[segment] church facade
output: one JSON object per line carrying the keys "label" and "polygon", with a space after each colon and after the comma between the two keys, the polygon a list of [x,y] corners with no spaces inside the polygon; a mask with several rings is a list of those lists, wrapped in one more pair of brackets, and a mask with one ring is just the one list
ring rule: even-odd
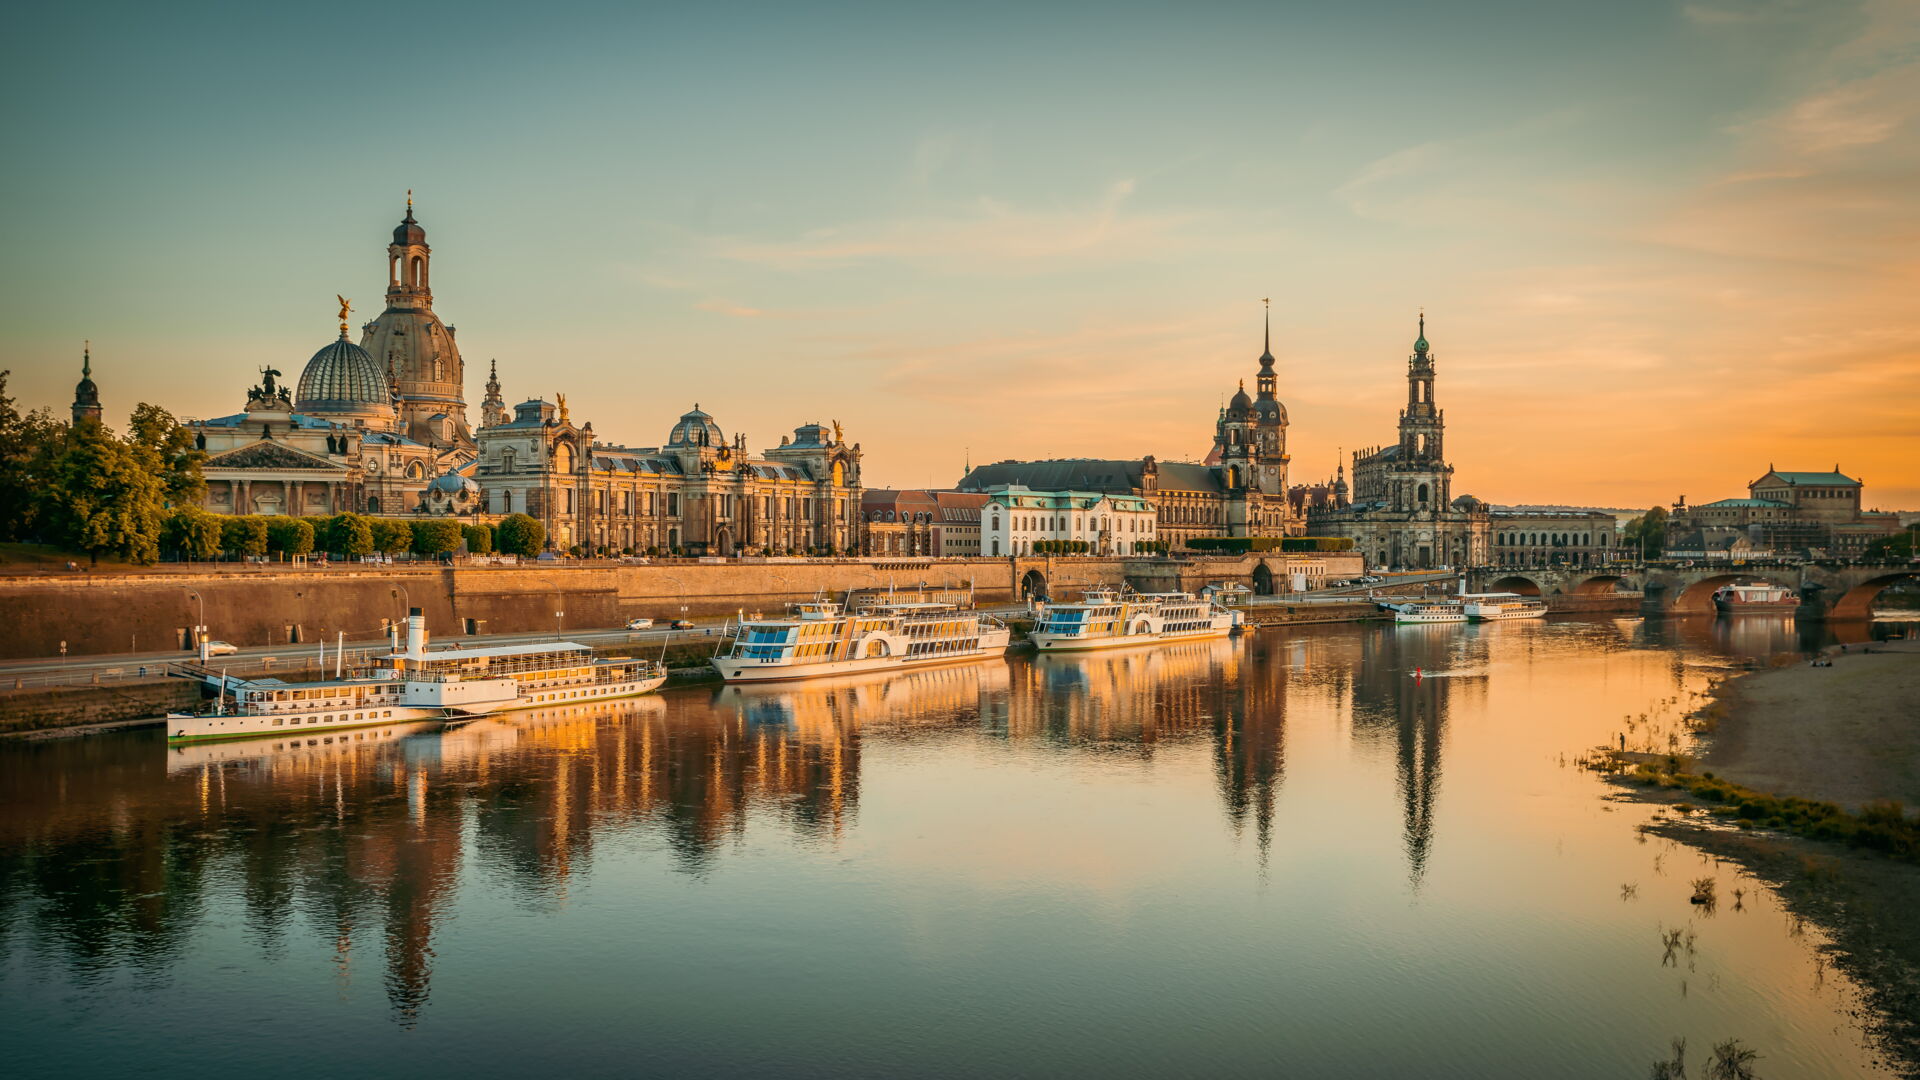
{"label": "church facade", "polygon": [[1399,416],[1399,436],[1395,444],[1358,451],[1353,456],[1351,491],[1345,490],[1344,476],[1334,484],[1334,497],[1309,510],[1308,528],[1314,535],[1351,538],[1372,566],[1408,568],[1484,565],[1490,561],[1491,514],[1487,505],[1469,495],[1452,496],[1453,467],[1444,456],[1444,414],[1435,400],[1436,363],[1424,333],[1424,314],[1407,370],[1408,398]]}
{"label": "church facade", "polygon": [[[489,374],[477,428],[469,424],[457,332],[433,311],[431,249],[410,199],[388,245],[385,309],[361,326],[358,344],[349,340],[349,302],[341,300],[339,335],[307,359],[293,388],[268,364],[239,413],[187,423],[205,453],[206,509],[221,513],[314,515],[353,512],[388,516],[455,515],[480,523],[523,512],[543,521],[551,548],[599,551],[681,550],[697,554],[850,551],[860,546],[860,446],[846,442],[838,425],[804,424],[773,448],[751,455],[741,434],[729,439],[699,407],[679,418],[663,445],[636,448],[600,442],[591,423],[574,424],[563,395],[507,408],[496,366]],[[78,395],[97,413],[98,395],[87,372]]]}
{"label": "church facade", "polygon": [[1139,459],[1063,459],[1032,461],[1004,461],[971,469],[958,485],[958,490],[983,493],[1021,486],[1035,492],[1072,492],[1137,497],[1154,510],[1154,538],[1176,549],[1192,538],[1219,536],[1283,536],[1304,534],[1306,521],[1289,498],[1288,414],[1279,397],[1269,327],[1256,374],[1256,396],[1248,396],[1243,383],[1217,417],[1212,448],[1202,462],[1161,462],[1150,456]]}

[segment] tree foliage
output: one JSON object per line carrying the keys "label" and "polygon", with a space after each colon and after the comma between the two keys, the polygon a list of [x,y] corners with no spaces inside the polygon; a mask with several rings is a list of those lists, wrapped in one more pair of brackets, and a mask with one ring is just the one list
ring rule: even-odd
{"label": "tree foliage", "polygon": [[44,408],[22,414],[5,390],[9,372],[0,369],[0,540],[40,540],[46,505],[44,496],[52,475],[54,461],[65,448],[67,426]]}
{"label": "tree foliage", "polygon": [[459,522],[450,518],[429,518],[411,523],[411,549],[418,555],[434,556],[452,552],[458,549],[463,539],[463,532]]}
{"label": "tree foliage", "polygon": [[1636,551],[1644,550],[1647,557],[1657,557],[1665,547],[1669,513],[1664,507],[1653,507],[1644,514],[1629,521],[1621,532],[1621,548]]}
{"label": "tree foliage", "polygon": [[546,538],[545,528],[539,521],[523,513],[514,513],[501,520],[495,531],[495,539],[499,552],[521,556],[535,556],[543,549]]}
{"label": "tree foliage", "polygon": [[45,515],[42,538],[97,559],[104,554],[137,563],[151,563],[158,559],[161,527],[164,514],[164,489],[147,452],[112,437],[102,426],[90,423],[71,428],[64,449],[55,457],[44,487],[39,492]]}
{"label": "tree foliage", "polygon": [[313,551],[315,544],[315,529],[312,523],[304,519],[282,515],[267,518],[268,551],[283,555],[304,555]]}
{"label": "tree foliage", "polygon": [[222,549],[222,523],[219,517],[196,507],[183,507],[175,510],[166,519],[162,539],[163,547],[187,559],[207,560],[217,557]]}
{"label": "tree foliage", "polygon": [[387,554],[398,554],[408,551],[413,541],[413,530],[408,522],[386,518],[374,518],[370,523],[372,541],[375,550]]}
{"label": "tree foliage", "polygon": [[489,555],[494,549],[493,531],[489,526],[482,524],[463,526],[462,533],[470,555]]}
{"label": "tree foliage", "polygon": [[268,526],[266,517],[254,515],[234,515],[223,518],[221,524],[221,548],[230,556],[256,556],[265,554],[268,547]]}
{"label": "tree foliage", "polygon": [[207,454],[195,448],[192,433],[168,411],[156,405],[143,402],[136,406],[130,418],[126,439],[131,445],[151,453],[168,503],[174,507],[198,503],[205,494],[206,486],[200,468]]}
{"label": "tree foliage", "polygon": [[349,558],[356,558],[370,554],[375,550],[372,528],[367,518],[351,513],[341,513],[327,519],[323,537],[317,538],[327,552]]}

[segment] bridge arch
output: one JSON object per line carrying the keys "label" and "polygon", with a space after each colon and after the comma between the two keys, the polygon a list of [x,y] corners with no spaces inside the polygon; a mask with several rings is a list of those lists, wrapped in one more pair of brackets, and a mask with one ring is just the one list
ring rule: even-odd
{"label": "bridge arch", "polygon": [[1903,581],[1920,581],[1920,570],[1894,570],[1867,579],[1851,586],[1833,602],[1828,614],[1830,619],[1862,619],[1871,618],[1874,600],[1887,588]]}
{"label": "bridge arch", "polygon": [[1598,574],[1579,581],[1571,591],[1577,595],[1606,595],[1619,591],[1620,585],[1627,580],[1623,574]]}
{"label": "bridge arch", "polygon": [[1541,596],[1543,591],[1539,583],[1530,576],[1510,574],[1491,581],[1489,591],[1514,593],[1525,596]]}
{"label": "bridge arch", "polygon": [[1777,575],[1748,572],[1729,572],[1720,574],[1706,574],[1673,590],[1673,597],[1665,610],[1678,615],[1701,614],[1714,614],[1712,596],[1722,586],[1739,582],[1765,581],[1785,588],[1799,596],[1799,581],[1793,578],[1783,580]]}

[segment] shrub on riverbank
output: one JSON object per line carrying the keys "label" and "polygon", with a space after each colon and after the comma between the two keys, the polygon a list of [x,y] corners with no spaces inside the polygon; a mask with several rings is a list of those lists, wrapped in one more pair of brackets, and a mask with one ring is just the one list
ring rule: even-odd
{"label": "shrub on riverbank", "polygon": [[[1900,802],[1884,800],[1867,803],[1856,815],[1831,802],[1763,794],[1706,773],[1692,773],[1690,759],[1680,755],[1666,755],[1638,761],[1622,778],[1637,785],[1679,790],[1704,801],[1719,804],[1711,811],[1717,816],[1731,818],[1744,827],[1759,825],[1811,838],[1878,850],[1907,861],[1920,862],[1920,817],[1909,816]],[[1618,772],[1625,762],[1617,756],[1610,757],[1611,771]]]}

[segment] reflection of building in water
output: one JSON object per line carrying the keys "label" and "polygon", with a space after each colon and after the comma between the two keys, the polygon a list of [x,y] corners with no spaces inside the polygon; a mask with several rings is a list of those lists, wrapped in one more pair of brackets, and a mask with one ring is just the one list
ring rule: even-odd
{"label": "reflection of building in water", "polygon": [[1248,663],[1243,677],[1218,684],[1224,697],[1214,723],[1215,770],[1228,818],[1237,834],[1242,834],[1250,816],[1253,822],[1258,849],[1263,863],[1270,846],[1275,804],[1285,777],[1285,733],[1289,667],[1285,662]]}
{"label": "reflection of building in water", "polygon": [[[1364,744],[1391,752],[1395,763],[1397,788],[1401,798],[1405,848],[1411,884],[1419,887],[1434,838],[1435,810],[1441,779],[1446,723],[1453,695],[1466,694],[1484,698],[1487,657],[1486,633],[1466,630],[1458,624],[1416,625],[1385,628],[1362,639],[1362,657],[1354,697],[1354,738]],[[1509,628],[1496,624],[1490,632],[1501,632]]]}
{"label": "reflection of building in water", "polygon": [[1080,654],[1044,654],[1011,669],[1018,691],[1009,695],[1005,732],[1009,738],[1041,737],[1061,744],[1090,740],[1131,743],[1147,754],[1158,739],[1195,735],[1212,730],[1221,705],[1215,680],[1230,683],[1239,677],[1241,642],[1223,638]]}

